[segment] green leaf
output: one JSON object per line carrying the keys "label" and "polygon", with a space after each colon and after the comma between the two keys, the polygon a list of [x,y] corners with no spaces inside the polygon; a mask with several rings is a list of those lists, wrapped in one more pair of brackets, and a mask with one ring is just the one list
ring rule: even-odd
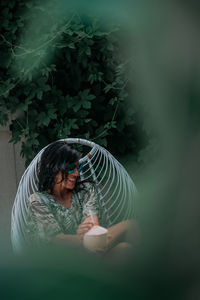
{"label": "green leaf", "polygon": [[57,118],[57,114],[55,112],[58,110],[54,108],[50,108],[48,111],[48,117],[51,119],[56,119]]}
{"label": "green leaf", "polygon": [[92,108],[91,107],[91,102],[87,101],[83,101],[85,102],[82,102],[82,107],[86,109]]}
{"label": "green leaf", "polygon": [[74,112],[78,112],[78,111],[81,107],[81,103],[77,101],[77,102],[73,107]]}
{"label": "green leaf", "polygon": [[71,129],[78,129],[79,127],[77,123],[77,119],[66,119],[64,122],[64,126],[63,131],[65,134],[69,134],[71,133]]}
{"label": "green leaf", "polygon": [[88,78],[88,80],[92,85],[95,80],[96,82],[96,75],[94,74],[90,74]]}
{"label": "green leaf", "polygon": [[40,114],[39,112],[38,119],[38,126],[48,126],[50,122],[50,119],[48,115],[43,112],[41,112]]}
{"label": "green leaf", "polygon": [[41,90],[40,89],[37,93],[37,97],[40,101],[41,100],[43,95],[43,91]]}
{"label": "green leaf", "polygon": [[79,117],[82,118],[86,118],[84,117],[88,116],[89,112],[90,111],[84,110],[79,110]]}
{"label": "green leaf", "polygon": [[45,92],[52,90],[50,89],[52,88],[48,85],[44,85],[43,90]]}
{"label": "green leaf", "polygon": [[[16,5],[16,1],[12,0],[5,2],[1,9],[8,8],[2,14],[1,26],[5,33],[5,41],[1,38],[0,63],[3,69],[0,78],[1,85],[0,90],[0,124],[8,124],[8,115],[20,111],[24,111],[24,117],[11,124],[13,142],[18,142],[25,136],[26,140],[22,144],[21,154],[25,156],[27,161],[32,159],[41,148],[50,142],[60,137],[72,136],[80,136],[89,139],[97,138],[98,142],[105,146],[107,142],[106,136],[113,134],[109,138],[109,148],[119,154],[118,140],[123,141],[124,150],[130,149],[130,140],[135,138],[131,131],[135,118],[130,112],[130,105],[127,105],[128,100],[127,88],[123,86],[131,73],[127,64],[128,58],[119,51],[118,33],[114,32],[114,29],[108,29],[96,19],[92,17],[82,18],[75,16],[70,24],[68,15],[65,19],[60,18],[59,20],[40,4],[27,1],[22,6]],[[119,104],[117,114],[115,110],[116,104]],[[20,12],[26,7],[24,15]],[[42,18],[41,26],[37,23]],[[25,24],[30,24],[26,29]]]}
{"label": "green leaf", "polygon": [[85,53],[87,54],[85,55],[91,56],[91,49],[88,47],[87,46]]}
{"label": "green leaf", "polygon": [[71,49],[75,49],[75,47],[74,43],[70,43],[69,45],[68,43],[68,47]]}
{"label": "green leaf", "polygon": [[89,123],[92,119],[89,118],[84,120],[86,122],[84,123]]}
{"label": "green leaf", "polygon": [[78,112],[78,110],[82,107],[86,109],[90,109],[91,107],[91,101],[96,98],[96,96],[92,94],[89,94],[90,90],[89,89],[85,89],[85,90],[79,92],[78,96],[77,97],[73,97],[72,102],[72,107],[74,111],[74,112]]}
{"label": "green leaf", "polygon": [[105,88],[104,89],[105,93],[108,93],[113,87],[113,85],[111,84],[107,84]]}
{"label": "green leaf", "polygon": [[24,103],[20,103],[17,107],[17,108],[20,112],[22,110],[23,111],[27,111],[29,106],[32,102],[33,101],[29,98],[31,97],[28,97],[26,98]]}
{"label": "green leaf", "polygon": [[113,105],[118,101],[117,97],[113,97],[115,98],[111,98],[109,101],[109,104],[112,105]]}

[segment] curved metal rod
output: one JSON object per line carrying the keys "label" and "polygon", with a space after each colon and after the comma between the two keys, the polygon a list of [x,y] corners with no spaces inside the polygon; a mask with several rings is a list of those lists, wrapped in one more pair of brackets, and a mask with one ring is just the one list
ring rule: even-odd
{"label": "curved metal rod", "polygon": [[[112,215],[116,214],[114,213],[118,211],[119,205],[120,207],[120,212],[119,210],[118,214],[113,221],[114,223],[120,215],[121,211],[122,212],[126,202],[126,189],[124,188],[122,190],[121,201],[119,201],[117,206],[114,210]],[[122,178],[123,184],[123,186],[121,182],[120,182],[123,187],[124,187],[125,181],[124,182],[124,178]],[[121,204],[122,202],[122,206]]]}
{"label": "curved metal rod", "polygon": [[98,162],[96,167],[92,172],[90,171],[91,174],[87,177],[86,177],[85,181],[86,180],[93,176],[93,175],[96,171],[96,170],[98,167],[101,161],[102,153],[103,152],[99,152],[100,154],[100,158],[99,162]]}
{"label": "curved metal rod", "polygon": [[135,194],[134,196],[134,183],[128,178],[129,179],[128,182],[128,192],[130,196],[129,206],[129,210],[127,210],[128,217],[129,215],[131,216],[133,215],[135,211],[133,197],[134,199]]}
{"label": "curved metal rod", "polygon": [[[115,168],[115,170],[118,176],[114,176],[117,177],[117,183],[115,184],[115,188],[109,198],[112,199],[114,198],[114,194],[116,193],[117,188],[119,188],[119,193],[118,191],[117,199],[119,198],[121,193],[122,187],[121,181],[120,178],[119,174],[120,175],[119,173],[118,175],[118,168]],[[111,210],[113,206],[116,202],[116,201],[113,201],[113,202],[109,208],[109,210]],[[111,214],[110,216],[111,218],[113,214]],[[121,202],[120,200],[120,202],[119,205]],[[119,187],[118,185],[119,183]],[[116,200],[116,198],[114,199]],[[110,186],[111,188],[111,185]]]}
{"label": "curved metal rod", "polygon": [[[80,175],[88,179],[94,177],[97,185],[97,193],[100,203],[105,214],[106,219],[110,224],[121,218],[127,218],[132,215],[132,212],[135,211],[134,203],[134,198],[137,192],[134,184],[127,172],[119,162],[104,148],[92,142],[82,139],[61,139],[62,141],[66,141],[68,144],[75,143],[83,144],[92,148],[88,154],[79,160],[83,165],[83,170]],[[20,181],[13,206],[12,210],[11,231],[11,236],[13,247],[20,248],[23,243],[26,243],[25,227],[27,222],[27,215],[29,198],[30,194],[37,191],[38,183],[38,167],[40,162],[41,156],[47,146],[42,149],[36,156],[25,171]]]}
{"label": "curved metal rod", "polygon": [[91,150],[89,153],[79,160],[80,165],[81,164],[85,162],[86,162],[87,165],[88,161],[87,158],[88,160],[88,155],[89,155],[91,160],[95,157],[97,152],[99,151],[98,147],[94,147],[93,150],[92,148],[93,152]]}
{"label": "curved metal rod", "polygon": [[[101,182],[103,181],[104,177],[106,177],[105,175],[107,172],[109,162],[107,158],[106,163],[106,168],[104,174],[104,176],[103,175],[101,179],[98,183],[98,185],[101,186]],[[109,170],[109,176],[108,174],[106,183],[104,183],[104,187],[106,185],[109,180],[109,179],[111,172],[111,167]]]}
{"label": "curved metal rod", "polygon": [[[124,171],[124,177],[123,175],[122,180],[124,188],[125,194],[123,204],[119,212],[118,213],[119,216],[124,206],[125,202],[129,205],[127,206],[130,207],[130,206],[133,201],[131,201],[130,195],[126,196],[127,192],[128,187],[129,189],[129,185],[130,185],[134,187],[134,185],[131,179],[126,171],[123,167],[123,166],[120,165],[121,169],[122,167]],[[127,211],[130,216],[131,213],[131,211],[130,213],[128,208],[126,211]],[[118,207],[115,209],[117,210],[119,206],[118,204]],[[128,215],[126,214],[124,217],[125,217]]]}
{"label": "curved metal rod", "polygon": [[[104,194],[104,199],[105,197],[109,191],[111,187],[111,184],[112,186],[114,179],[114,175],[112,178],[112,182],[110,183],[110,187],[108,189],[106,194]],[[112,164],[112,161],[109,161],[110,164]],[[98,174],[98,178],[100,175],[101,174]],[[107,158],[105,155],[103,156]],[[104,175],[103,179],[105,177]],[[102,188],[101,192],[103,190]],[[101,168],[101,170],[102,170],[102,169]]]}
{"label": "curved metal rod", "polygon": [[[100,152],[101,154],[101,158],[99,161],[97,165],[94,170],[95,174],[96,172],[96,171],[98,168],[100,164],[101,163],[102,163],[102,161],[101,160],[103,155],[103,163],[103,164],[101,165],[103,165],[105,160],[105,156],[104,156],[102,151]],[[98,171],[98,175],[96,175],[96,178],[97,180],[100,175],[103,168],[103,166],[101,168],[101,169],[102,170]]]}
{"label": "curved metal rod", "polygon": [[102,192],[107,184],[107,183],[109,180],[109,179],[111,172],[111,168],[109,168],[109,176],[108,174],[107,179],[105,183],[104,184],[103,186],[102,183],[102,182],[106,176],[105,175],[107,172],[108,167],[109,163],[109,162],[106,158],[105,166],[106,164],[104,174],[101,179],[98,183],[98,188],[100,193]]}
{"label": "curved metal rod", "polygon": [[[95,159],[95,162],[92,164],[96,163],[96,159],[97,160],[99,155],[101,155],[101,152],[99,150],[98,148],[97,151],[96,150],[95,155],[92,156],[92,159],[90,158],[89,158],[91,162],[92,160],[93,159]],[[88,158],[86,155],[87,162],[86,160],[86,164],[84,164],[84,167],[89,166],[89,163]],[[90,171],[90,166],[83,174],[83,175],[88,172],[89,169]]]}
{"label": "curved metal rod", "polygon": [[[118,167],[120,168],[116,171],[120,174],[117,175],[120,177],[120,184],[123,188],[122,193],[121,195],[121,187],[119,192],[117,198],[115,198],[115,203],[118,203],[117,207],[114,210],[110,216],[111,218],[117,211],[117,215],[113,221],[114,223],[121,214],[123,215],[123,219],[127,218],[126,217],[126,214],[124,214],[123,209],[125,205],[129,203],[129,196],[127,196],[127,189],[126,191],[127,183],[127,174],[123,172],[123,167],[121,166]],[[122,201],[117,201],[120,196],[121,200]],[[110,208],[109,206],[109,210],[111,209],[113,205],[112,204]],[[118,211],[119,206],[121,206],[120,209],[120,211]],[[123,174],[124,176],[121,175]],[[113,198],[113,193],[112,196]]]}
{"label": "curved metal rod", "polygon": [[[104,195],[104,197],[106,197],[110,190],[113,184],[115,178],[114,177],[113,175],[112,178],[112,179],[109,187]],[[110,162],[112,166],[112,170],[115,170],[115,166],[113,161],[111,160],[108,161]],[[118,182],[117,182],[116,187],[117,189],[117,186]],[[115,174],[115,172],[112,173]]]}

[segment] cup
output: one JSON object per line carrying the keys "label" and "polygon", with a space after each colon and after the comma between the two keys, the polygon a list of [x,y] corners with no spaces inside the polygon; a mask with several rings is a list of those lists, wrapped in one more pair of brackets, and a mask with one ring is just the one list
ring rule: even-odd
{"label": "cup", "polygon": [[107,248],[108,238],[108,231],[106,228],[96,225],[95,225],[86,233],[85,234],[83,238],[83,246],[91,251],[103,251]]}

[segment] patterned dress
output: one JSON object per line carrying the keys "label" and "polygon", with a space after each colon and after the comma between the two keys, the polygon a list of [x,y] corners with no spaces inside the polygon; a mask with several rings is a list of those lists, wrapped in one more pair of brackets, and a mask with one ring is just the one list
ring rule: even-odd
{"label": "patterned dress", "polygon": [[51,242],[52,237],[60,233],[69,234],[75,234],[78,226],[85,218],[91,214],[99,214],[99,206],[98,197],[95,189],[93,185],[87,184],[84,189],[77,193],[73,193],[72,198],[71,205],[70,209],[65,207],[57,201],[49,194],[45,192],[38,192],[31,195],[29,199],[28,218],[26,234],[28,244],[33,244],[37,246]]}

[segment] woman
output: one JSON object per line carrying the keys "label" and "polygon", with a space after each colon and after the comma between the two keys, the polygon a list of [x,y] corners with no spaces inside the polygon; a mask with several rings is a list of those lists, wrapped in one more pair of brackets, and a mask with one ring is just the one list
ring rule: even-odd
{"label": "woman", "polygon": [[[27,232],[29,243],[39,246],[51,242],[63,242],[67,241],[76,242],[81,244],[83,235],[95,225],[99,225],[99,213],[100,211],[98,197],[93,183],[87,182],[81,182],[79,174],[82,167],[79,163],[80,156],[80,152],[72,148],[63,141],[58,141],[49,145],[45,150],[42,155],[39,168],[39,190],[30,196],[29,201]],[[129,226],[129,221],[124,221],[108,229],[111,236],[109,241],[110,245],[114,245],[118,238],[125,233]]]}

